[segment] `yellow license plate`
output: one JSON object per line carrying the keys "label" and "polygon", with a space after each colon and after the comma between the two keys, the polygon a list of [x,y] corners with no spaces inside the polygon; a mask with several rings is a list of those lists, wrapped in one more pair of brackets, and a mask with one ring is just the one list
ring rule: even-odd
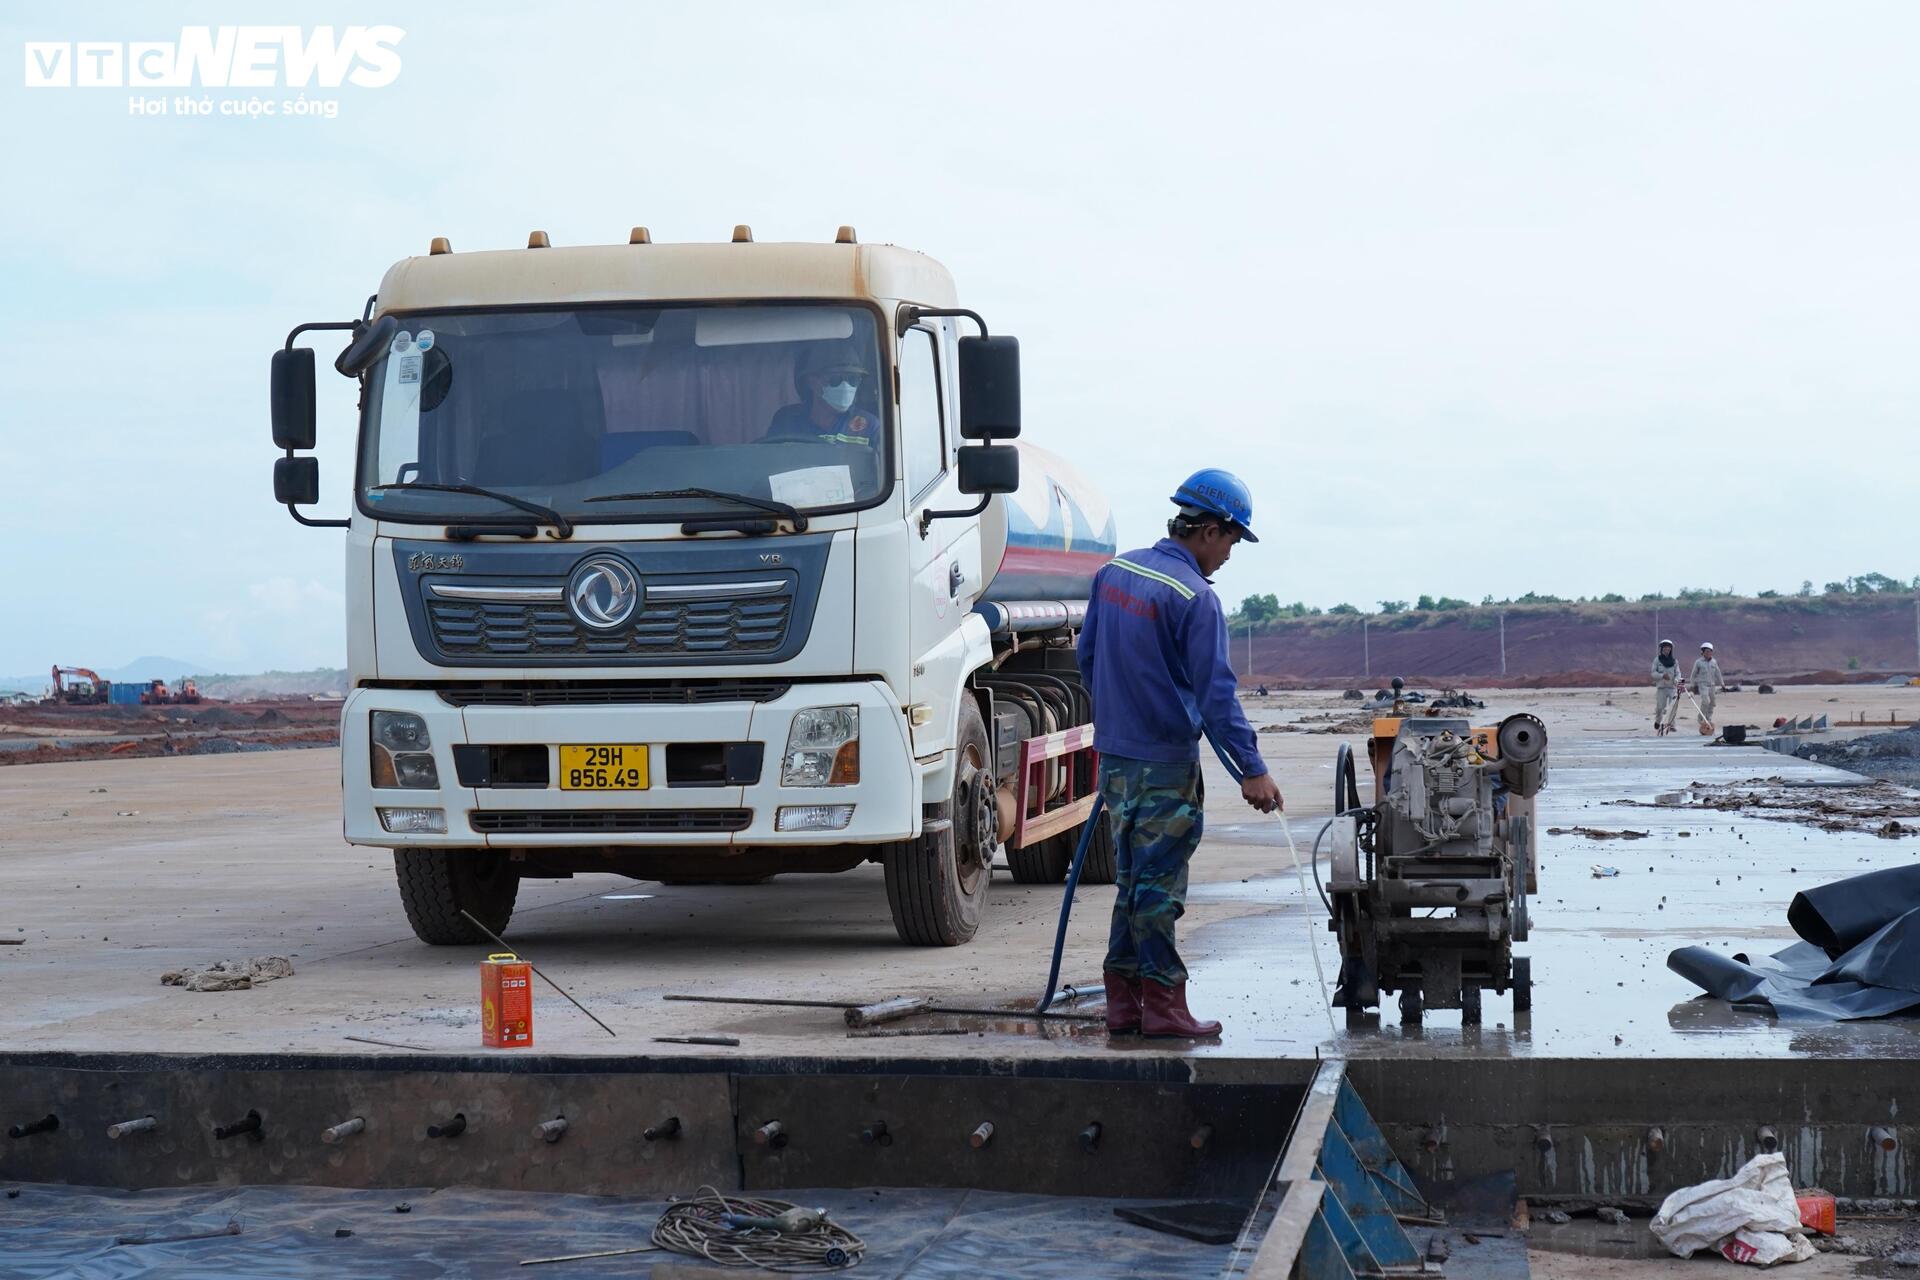
{"label": "yellow license plate", "polygon": [[648,747],[643,744],[595,744],[591,745],[560,745],[560,790],[577,791],[635,791],[648,789]]}

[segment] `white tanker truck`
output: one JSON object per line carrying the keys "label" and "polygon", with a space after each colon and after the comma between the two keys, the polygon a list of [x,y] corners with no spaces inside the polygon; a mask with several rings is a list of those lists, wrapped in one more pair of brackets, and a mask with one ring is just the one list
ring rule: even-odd
{"label": "white tanker truck", "polygon": [[[603,871],[671,883],[738,882],[881,863],[894,925],[908,943],[958,945],[977,931],[997,851],[1019,881],[1061,880],[1096,789],[1089,705],[1071,650],[1093,573],[1116,549],[1106,502],[1059,459],[1021,442],[1017,343],[958,305],[949,272],[928,256],[862,243],[844,226],[832,244],[760,244],[741,226],[729,243],[658,245],[639,227],[624,245],[554,247],[537,231],[523,250],[455,253],[444,239],[390,268],[358,320],[298,325],[271,363],[275,496],[301,524],[346,529],[349,687],[341,724],[345,835],[352,844],[391,848],[408,921],[425,942],[465,945],[506,927],[521,879]],[[318,493],[314,353],[301,336],[333,329],[349,335],[335,366],[361,388],[353,511],[343,520],[305,515]],[[1112,880],[1112,847],[1097,837],[1085,878]]]}

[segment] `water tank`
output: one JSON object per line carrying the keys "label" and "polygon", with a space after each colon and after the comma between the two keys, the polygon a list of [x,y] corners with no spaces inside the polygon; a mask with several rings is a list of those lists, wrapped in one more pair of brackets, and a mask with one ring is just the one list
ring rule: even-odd
{"label": "water tank", "polygon": [[1107,499],[1062,457],[1023,440],[1015,443],[1021,453],[1021,482],[1017,493],[993,499],[982,517],[983,562],[989,566],[997,565],[983,598],[990,601],[1086,601],[1094,573],[1117,553],[1115,525]]}

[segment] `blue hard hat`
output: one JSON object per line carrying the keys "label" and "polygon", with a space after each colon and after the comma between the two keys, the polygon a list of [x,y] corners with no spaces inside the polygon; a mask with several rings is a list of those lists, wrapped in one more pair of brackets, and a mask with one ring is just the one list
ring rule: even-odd
{"label": "blue hard hat", "polygon": [[1222,469],[1208,468],[1196,472],[1183,482],[1170,500],[1179,506],[1222,517],[1238,528],[1244,540],[1251,543],[1259,541],[1251,529],[1252,504],[1249,489],[1236,475]]}

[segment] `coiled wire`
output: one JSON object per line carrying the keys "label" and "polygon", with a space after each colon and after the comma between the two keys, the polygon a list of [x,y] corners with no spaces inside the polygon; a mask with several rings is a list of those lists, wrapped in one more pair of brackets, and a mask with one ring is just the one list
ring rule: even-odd
{"label": "coiled wire", "polygon": [[773,1218],[798,1206],[783,1201],[723,1195],[711,1186],[702,1186],[696,1195],[672,1202],[655,1224],[650,1240],[662,1249],[702,1259],[724,1266],[790,1273],[828,1272],[857,1265],[864,1253],[864,1240],[830,1220],[804,1232],[784,1234],[763,1228],[735,1228],[726,1224],[725,1214]]}

